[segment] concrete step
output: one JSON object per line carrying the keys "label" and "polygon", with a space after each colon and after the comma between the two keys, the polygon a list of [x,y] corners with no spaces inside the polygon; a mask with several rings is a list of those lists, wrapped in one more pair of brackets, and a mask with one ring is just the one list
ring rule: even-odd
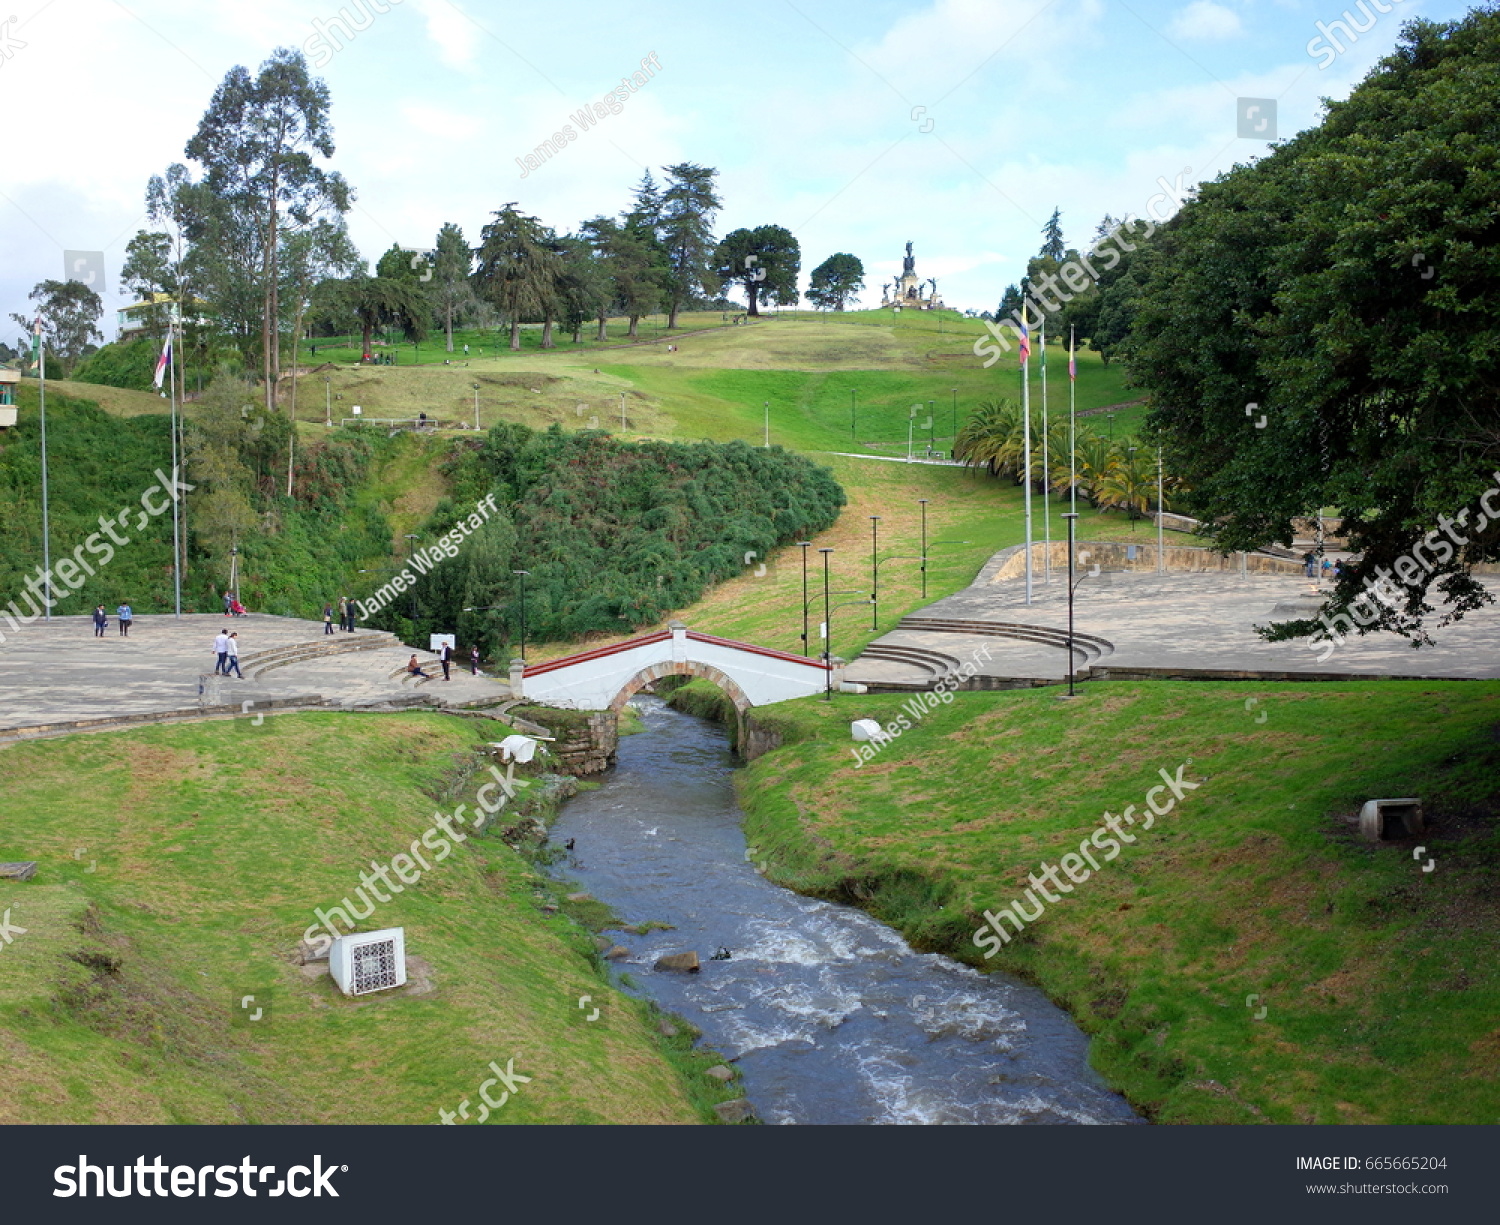
{"label": "concrete step", "polygon": [[[944,633],[955,633],[1007,638],[1031,642],[1066,650],[1069,636],[1065,630],[1047,626],[950,618],[907,616],[898,623],[898,629]],[[1094,635],[1075,632],[1073,636],[1074,653],[1086,662],[1113,653],[1114,645],[1107,640]]]}

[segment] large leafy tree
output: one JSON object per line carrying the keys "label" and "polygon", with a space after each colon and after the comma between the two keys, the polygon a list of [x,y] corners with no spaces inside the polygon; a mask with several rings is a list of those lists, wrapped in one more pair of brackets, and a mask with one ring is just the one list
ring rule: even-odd
{"label": "large leafy tree", "polygon": [[820,308],[843,311],[847,302],[858,295],[864,287],[864,269],[861,261],[855,256],[845,253],[836,253],[825,260],[811,273],[807,298]]}
{"label": "large leafy tree", "polygon": [[346,283],[345,302],[358,320],[362,331],[362,353],[366,359],[370,357],[373,333],[376,328],[399,328],[407,340],[420,341],[426,337],[429,305],[417,282],[403,278],[357,276]]}
{"label": "large leafy tree", "polygon": [[746,295],[749,315],[759,315],[758,303],[763,300],[783,305],[794,305],[798,298],[797,280],[800,269],[800,243],[790,231],[778,225],[765,225],[750,229],[738,229],[728,234],[715,250],[712,263],[713,276],[722,284],[737,283]]}
{"label": "large leafy tree", "polygon": [[658,309],[663,292],[663,282],[667,274],[660,257],[661,247],[644,219],[632,216],[622,223],[607,217],[597,217],[583,223],[579,231],[602,262],[610,283],[610,293],[598,303],[598,341],[606,340],[607,304],[611,303],[628,318],[628,338],[637,339],[640,317]]}
{"label": "large leafy tree", "polygon": [[[665,286],[669,314],[668,328],[676,328],[680,308],[701,295],[713,293],[718,289],[710,265],[714,250],[713,225],[722,204],[716,191],[717,170],[688,162],[666,167],[667,182],[660,195],[659,219],[655,228],[667,253],[669,274]],[[637,207],[642,205],[642,193],[637,190]]]}
{"label": "large leafy tree", "polygon": [[455,320],[472,310],[477,301],[470,279],[474,258],[460,227],[452,222],[442,226],[438,234],[431,264],[431,278],[428,287],[428,295],[442,324],[447,352],[454,353],[453,330]]}
{"label": "large leafy tree", "polygon": [[[1348,613],[1335,627],[1392,630],[1420,640],[1438,592],[1449,601],[1444,620],[1489,601],[1468,566],[1500,556],[1500,523],[1478,500],[1496,485],[1500,456],[1500,252],[1495,200],[1500,197],[1500,13],[1481,9],[1454,23],[1408,23],[1398,46],[1344,102],[1330,104],[1325,122],[1211,184],[1156,235],[1125,352],[1134,377],[1152,394],[1154,425],[1225,550],[1293,540],[1293,518],[1337,506],[1359,560],[1345,571],[1325,613]],[[1269,634],[1286,638],[1320,629],[1312,620],[1282,624]]]}
{"label": "large leafy tree", "polygon": [[[47,352],[54,354],[62,365],[61,374],[66,377],[78,361],[89,351],[92,344],[103,339],[96,325],[103,312],[102,302],[97,294],[81,282],[74,280],[62,281],[46,280],[37,284],[29,295],[41,319],[43,343]],[[10,317],[29,333],[35,320],[17,313]]]}
{"label": "large leafy tree", "polygon": [[322,169],[317,160],[331,158],[334,150],[328,86],[311,76],[301,51],[278,47],[254,77],[242,65],[232,68],[216,91],[194,137],[186,144],[186,155],[204,167],[206,185],[230,216],[224,220],[240,241],[250,243],[247,255],[255,271],[260,297],[260,341],[265,407],[273,409],[280,364],[280,263],[285,237],[329,215],[343,216],[353,197],[341,175]]}
{"label": "large leafy tree", "polygon": [[502,313],[510,324],[510,349],[520,350],[520,325],[523,320],[540,318],[553,311],[560,268],[559,252],[553,234],[535,218],[519,211],[513,202],[494,212],[494,220],[483,229],[474,280],[476,289]]}

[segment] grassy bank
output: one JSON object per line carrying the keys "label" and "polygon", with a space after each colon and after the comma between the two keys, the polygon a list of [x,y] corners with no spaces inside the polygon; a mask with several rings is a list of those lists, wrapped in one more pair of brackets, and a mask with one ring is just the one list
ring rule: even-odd
{"label": "grassy bank", "polygon": [[[30,883],[0,882],[0,908],[22,929],[0,958],[0,1046],[7,1075],[0,1122],[433,1123],[468,1099],[473,1119],[491,1060],[530,1078],[489,1121],[505,1123],[688,1123],[712,1119],[709,1107],[727,1094],[701,1076],[704,1058],[687,1050],[688,1038],[663,1039],[648,1008],[607,986],[588,930],[540,906],[556,888],[496,833],[470,837],[441,859],[428,843],[429,868],[359,926],[404,926],[410,967],[406,989],[346,999],[317,965],[298,966],[294,952],[315,911],[355,895],[362,871],[391,862],[460,802],[475,803],[472,748],[498,730],[436,715],[310,714],[139,730],[8,746],[0,754],[7,781],[0,807],[0,860],[36,859],[41,867]],[[273,1006],[262,1025],[241,1024],[237,1003],[248,993]],[[591,1024],[578,1002],[586,995],[602,1014]],[[515,818],[503,809],[497,830]]]}
{"label": "grassy bank", "polygon": [[[1500,786],[1500,684],[1473,682],[1372,682],[1364,685],[1094,684],[1070,705],[1053,690],[964,694],[917,719],[896,695],[801,700],[755,711],[756,720],[784,736],[784,747],[752,763],[740,776],[749,836],[769,857],[774,878],[805,893],[859,903],[919,944],[1034,980],[1093,1036],[1094,1065],[1159,1122],[1492,1123],[1500,1120],[1500,888]],[[1023,896],[1029,880],[1130,804],[1142,821],[1147,790],[1178,771],[1199,787],[1085,879],[986,961],[972,938],[984,915]],[[1377,846],[1358,840],[1352,818],[1367,797],[1422,796],[1431,826],[1422,839]],[[889,724],[905,712],[912,725],[867,764],[856,765],[848,723],[863,716]]]}

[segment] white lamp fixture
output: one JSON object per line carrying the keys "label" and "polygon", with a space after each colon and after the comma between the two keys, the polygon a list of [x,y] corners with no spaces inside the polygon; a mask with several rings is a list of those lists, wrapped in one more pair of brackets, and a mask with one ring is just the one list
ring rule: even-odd
{"label": "white lamp fixture", "polygon": [[404,928],[394,928],[364,933],[354,933],[336,938],[329,952],[330,974],[345,995],[360,995],[404,985],[406,980]]}

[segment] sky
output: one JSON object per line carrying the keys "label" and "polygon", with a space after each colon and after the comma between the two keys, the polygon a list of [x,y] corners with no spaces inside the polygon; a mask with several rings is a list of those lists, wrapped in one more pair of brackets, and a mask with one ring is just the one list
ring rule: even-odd
{"label": "sky", "polygon": [[[78,276],[103,289],[105,339],[114,338],[124,246],[145,227],[145,184],[183,154],[217,86],[236,64],[254,72],[276,46],[299,47],[331,91],[336,150],[330,162],[356,189],[348,228],[369,261],[393,245],[429,248],[441,224],[458,223],[473,246],[492,213],[510,201],[564,233],[589,216],[620,213],[644,170],[690,161],[717,168],[722,205],[715,233],[770,223],[788,227],[801,241],[803,276],[836,251],[858,255],[867,273],[860,305],[875,305],[912,241],[920,278],[934,277],[948,306],[990,311],[1041,244],[1040,230],[1057,207],[1069,246],[1087,246],[1102,215],[1144,214],[1151,196],[1213,178],[1319,121],[1324,99],[1342,99],[1395,44],[1406,20],[1457,20],[1469,6],[1453,0],[980,0],[761,0],[753,4],[642,0],[518,5],[465,0],[13,0],[0,10],[0,108],[8,133],[0,180],[0,335],[13,343],[33,285],[70,274],[67,251],[87,253]],[[521,159],[570,123],[574,137],[531,171]],[[584,126],[573,114],[621,88],[619,112]]]}

